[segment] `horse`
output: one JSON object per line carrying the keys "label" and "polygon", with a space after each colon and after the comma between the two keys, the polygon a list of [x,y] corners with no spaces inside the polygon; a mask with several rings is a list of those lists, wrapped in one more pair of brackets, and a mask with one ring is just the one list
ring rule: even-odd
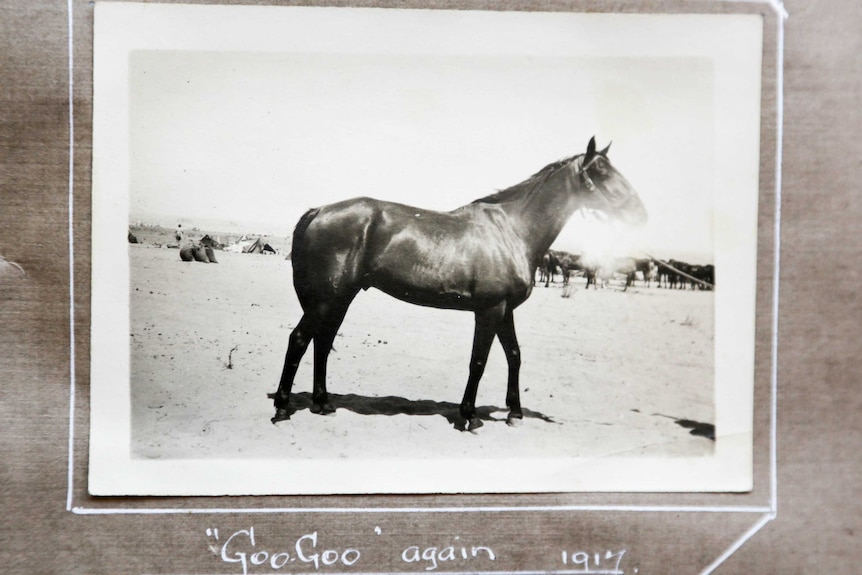
{"label": "horse", "polygon": [[575,255],[562,251],[556,253],[561,271],[563,276],[563,283],[565,287],[569,284],[570,276],[574,273],[583,269],[579,255]]}
{"label": "horse", "polygon": [[588,265],[583,268],[584,274],[586,281],[585,289],[589,289],[591,284],[596,290],[600,287],[603,289],[609,286],[610,281],[614,274],[614,270],[605,264],[600,264],[596,265]]}
{"label": "horse", "polygon": [[672,289],[678,289],[685,290],[689,281],[687,275],[690,275],[691,264],[673,259],[669,259],[668,264],[671,269],[670,274],[670,285]]}
{"label": "horse", "polygon": [[540,283],[545,282],[547,288],[549,280],[551,271],[551,257],[550,253],[547,253],[542,256],[541,261],[539,265],[539,272],[540,276],[539,279]]}
{"label": "horse", "polygon": [[635,259],[635,272],[641,272],[646,287],[650,287],[652,281],[656,279],[657,275],[657,267],[655,263],[651,258],[645,259]]}
{"label": "horse", "polygon": [[469,432],[483,425],[474,408],[479,385],[494,338],[499,340],[505,352],[508,368],[506,403],[509,410],[507,421],[511,426],[523,418],[519,391],[520,351],[512,312],[531,295],[536,265],[577,209],[591,209],[628,224],[644,224],[648,214],[636,191],[608,159],[608,147],[597,152],[595,138],[590,139],[586,152],[549,164],[523,182],[445,213],[365,197],[355,198],[311,209],[300,218],[294,230],[292,248],[293,284],[304,314],[291,333],[277,390],[269,395],[276,407],[272,423],[290,419],[290,394],[300,361],[312,340],[314,344],[312,414],[328,414],[336,411],[328,398],[326,376],[328,358],[335,336],[352,301],[359,292],[373,287],[403,301],[422,306],[473,312],[475,324],[468,379],[459,412]]}
{"label": "horse", "polygon": [[554,281],[554,276],[558,267],[560,267],[560,262],[557,254],[550,250],[542,257],[540,281],[544,281],[546,289],[549,285],[549,284]]}

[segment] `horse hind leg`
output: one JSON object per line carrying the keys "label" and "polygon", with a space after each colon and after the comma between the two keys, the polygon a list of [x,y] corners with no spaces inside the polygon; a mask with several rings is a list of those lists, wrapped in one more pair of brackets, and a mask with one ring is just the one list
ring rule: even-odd
{"label": "horse hind leg", "polygon": [[291,333],[280,382],[277,391],[268,396],[274,400],[276,414],[272,419],[273,423],[290,418],[289,398],[300,362],[312,340],[315,350],[313,403],[311,411],[315,413],[330,413],[334,410],[328,402],[325,383],[327,359],[337,331],[341,324],[347,309],[355,294],[353,291],[349,296],[333,300],[304,305],[305,311],[299,323]]}
{"label": "horse hind leg", "polygon": [[278,389],[268,396],[274,400],[276,412],[272,420],[274,424],[280,421],[290,419],[289,398],[299,364],[315,334],[317,330],[317,322],[311,314],[305,313],[291,333]]}
{"label": "horse hind leg", "polygon": [[326,306],[322,311],[321,327],[314,339],[314,374],[311,412],[317,414],[326,415],[334,412],[335,408],[329,401],[326,382],[328,358],[332,350],[334,340],[346,314],[348,308],[357,292],[353,292],[348,295]]}

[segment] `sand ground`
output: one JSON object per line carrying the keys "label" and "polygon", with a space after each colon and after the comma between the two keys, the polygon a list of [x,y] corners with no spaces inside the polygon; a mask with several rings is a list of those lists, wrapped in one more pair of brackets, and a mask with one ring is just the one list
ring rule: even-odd
{"label": "sand ground", "polygon": [[277,388],[288,337],[302,314],[291,283],[291,263],[285,257],[217,252],[219,264],[183,263],[175,250],[130,244],[132,456],[138,458],[267,458],[494,457],[646,455],[693,456],[711,454],[714,441],[692,432],[691,424],[714,424],[713,375],[714,293],[699,291],[672,291],[639,285],[624,292],[618,283],[605,290],[584,290],[584,278],[575,278],[571,289],[537,287],[530,299],[514,312],[522,354],[521,388],[525,420],[514,428],[505,424],[506,361],[498,343],[494,344],[476,403],[485,425],[474,433],[458,431],[457,409],[466,381],[473,326],[473,314],[412,306],[373,290],[360,293],[348,313],[330,358],[328,390],[338,411],[325,417],[309,412],[313,353],[307,353],[299,370],[292,400],[299,409],[290,420],[272,425],[273,406],[266,394]]}

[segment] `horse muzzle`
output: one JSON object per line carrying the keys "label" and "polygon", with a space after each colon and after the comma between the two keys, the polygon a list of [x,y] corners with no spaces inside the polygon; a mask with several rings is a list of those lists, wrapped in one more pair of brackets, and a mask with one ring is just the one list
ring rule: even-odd
{"label": "horse muzzle", "polygon": [[616,214],[619,219],[626,224],[634,226],[643,226],[648,220],[648,213],[641,199],[637,195],[633,195],[617,207]]}

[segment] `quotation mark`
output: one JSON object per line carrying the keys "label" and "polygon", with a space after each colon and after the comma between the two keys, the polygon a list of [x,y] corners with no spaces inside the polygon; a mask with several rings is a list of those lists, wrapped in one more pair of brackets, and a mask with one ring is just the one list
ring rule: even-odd
{"label": "quotation mark", "polygon": [[[217,528],[207,528],[205,532],[207,537],[211,537],[218,541],[219,537]],[[219,551],[219,547],[216,545],[208,545],[209,550],[215,555],[218,555]]]}

